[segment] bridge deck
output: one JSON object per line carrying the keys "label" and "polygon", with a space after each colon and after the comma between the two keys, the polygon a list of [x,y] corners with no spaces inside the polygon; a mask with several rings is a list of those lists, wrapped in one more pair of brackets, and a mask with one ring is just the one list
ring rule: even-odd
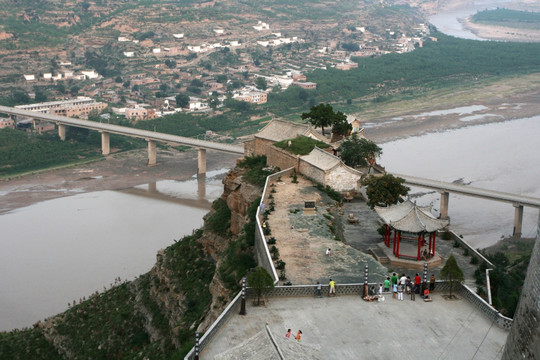
{"label": "bridge deck", "polygon": [[22,116],[45,121],[95,130],[103,132],[125,135],[133,137],[151,140],[184,145],[199,148],[209,149],[237,154],[244,154],[243,147],[233,145],[217,143],[209,141],[194,139],[186,137],[137,129],[116,125],[101,123],[80,119],[76,119],[60,116],[12,108],[10,107],[0,106],[0,113],[18,116]]}
{"label": "bridge deck", "polygon": [[540,199],[528,196],[525,196],[498,191],[485,189],[434,180],[394,173],[393,175],[405,179],[406,184],[416,186],[442,191],[452,192],[491,200],[507,202],[531,207],[540,208]]}

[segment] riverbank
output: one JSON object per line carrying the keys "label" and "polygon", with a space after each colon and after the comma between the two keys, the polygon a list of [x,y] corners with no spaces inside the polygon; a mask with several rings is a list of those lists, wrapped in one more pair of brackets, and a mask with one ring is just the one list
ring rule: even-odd
{"label": "riverbank", "polygon": [[[15,209],[31,205],[39,202],[81,193],[109,190],[121,190],[161,180],[186,180],[193,177],[197,170],[197,152],[193,150],[182,152],[171,150],[158,149],[158,165],[151,167],[147,167],[147,149],[141,149],[109,155],[105,160],[54,169],[0,181],[0,196],[2,203],[0,210],[0,215]],[[207,151],[207,170],[228,169],[234,167],[238,156],[221,152]]]}
{"label": "riverbank", "polygon": [[501,41],[522,42],[540,42],[540,31],[532,29],[514,28],[476,23],[472,21],[471,16],[463,19],[459,19],[459,21],[465,29],[469,30],[477,36],[484,39]]}

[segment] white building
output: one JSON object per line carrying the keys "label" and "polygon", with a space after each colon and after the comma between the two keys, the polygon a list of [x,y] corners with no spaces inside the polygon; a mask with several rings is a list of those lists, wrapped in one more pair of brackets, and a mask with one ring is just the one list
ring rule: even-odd
{"label": "white building", "polygon": [[36,80],[35,77],[35,76],[36,75],[32,74],[25,75],[27,74],[23,75],[26,81],[32,81]]}
{"label": "white building", "polygon": [[173,34],[173,37],[177,39],[181,39],[184,38],[184,33],[176,33],[178,34]]}
{"label": "white building", "polygon": [[208,109],[208,103],[204,102],[200,99],[195,97],[190,97],[189,106],[189,111],[193,112],[198,111],[202,111]]}
{"label": "white building", "polygon": [[93,70],[87,70],[85,71],[81,71],[81,74],[85,76],[86,78],[90,79],[94,79],[99,77],[99,74],[97,73]]}
{"label": "white building", "polygon": [[134,57],[134,52],[123,52],[124,56],[127,57]]}

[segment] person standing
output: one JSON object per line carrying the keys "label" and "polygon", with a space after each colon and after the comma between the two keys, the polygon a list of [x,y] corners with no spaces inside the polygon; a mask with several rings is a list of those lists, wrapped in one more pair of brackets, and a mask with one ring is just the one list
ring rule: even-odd
{"label": "person standing", "polygon": [[398,299],[399,300],[403,301],[403,287],[400,282],[400,284],[398,286],[397,284]]}
{"label": "person standing", "polygon": [[335,281],[334,282],[331,278],[329,282],[330,289],[329,290],[329,296],[336,296]]}
{"label": "person standing", "polygon": [[322,297],[322,291],[321,293],[322,287],[319,281],[317,281],[316,294],[317,297]]}
{"label": "person standing", "polygon": [[420,289],[421,279],[418,273],[416,273],[414,281],[415,281],[415,290],[414,288],[415,293],[419,294],[420,293]]}
{"label": "person standing", "polygon": [[300,330],[299,329],[296,335],[295,339],[299,342],[301,341],[302,331]]}
{"label": "person standing", "polygon": [[292,333],[291,329],[288,329],[285,336],[287,339],[290,339]]}
{"label": "person standing", "polygon": [[435,287],[436,280],[434,275],[432,274],[431,278],[430,279],[430,283],[429,288],[430,292],[433,292]]}
{"label": "person standing", "polygon": [[395,300],[397,297],[397,283],[395,284],[393,284],[393,291],[392,296]]}
{"label": "person standing", "polygon": [[396,285],[398,281],[398,278],[396,274],[397,273],[393,273],[392,278],[391,276],[392,287],[395,283]]}
{"label": "person standing", "polygon": [[331,256],[332,255],[331,250],[329,247],[326,251],[326,254],[327,256]]}
{"label": "person standing", "polygon": [[387,277],[384,281],[384,292],[389,292],[390,290],[391,285],[390,278],[391,277]]}

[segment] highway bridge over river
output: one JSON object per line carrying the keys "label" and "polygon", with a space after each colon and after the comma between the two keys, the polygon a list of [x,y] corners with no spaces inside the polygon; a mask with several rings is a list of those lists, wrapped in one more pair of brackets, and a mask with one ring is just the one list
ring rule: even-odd
{"label": "highway bridge over river", "polygon": [[[59,116],[14,108],[10,107],[0,106],[0,112],[8,115],[14,118],[21,117],[33,119],[34,123],[43,121],[53,123],[58,126],[58,133],[61,140],[66,140],[66,126],[74,126],[99,131],[101,135],[103,155],[108,155],[110,151],[110,142],[109,137],[111,133],[145,139],[148,143],[148,165],[153,166],[157,164],[156,153],[156,142],[160,142],[190,146],[198,149],[198,175],[204,175],[206,171],[206,149],[227,152],[244,156],[244,150],[242,146],[219,143],[174,135],[137,129],[133,128]],[[441,200],[440,210],[441,218],[448,218],[449,194],[454,193],[486,199],[511,203],[515,207],[514,226],[513,234],[520,237],[522,230],[523,207],[527,206],[540,209],[540,199],[497,191],[478,188],[400,174],[392,174],[405,179],[407,185],[417,186],[432,189],[441,192]]]}
{"label": "highway bridge over river", "polygon": [[479,188],[463,185],[439,181],[395,173],[392,175],[405,179],[405,184],[436,190],[441,194],[440,205],[440,215],[442,219],[448,219],[449,194],[452,193],[458,194],[502,202],[511,203],[515,208],[513,236],[521,236],[522,231],[523,211],[524,206],[540,209],[540,199],[532,197],[502,192],[498,191]]}
{"label": "highway bridge over river", "polygon": [[101,132],[102,152],[103,156],[110,154],[110,134],[117,134],[144,139],[148,142],[148,165],[153,166],[157,164],[156,146],[156,142],[161,142],[171,144],[190,146],[198,149],[198,175],[206,174],[206,151],[207,149],[231,153],[241,155],[245,154],[242,146],[219,143],[180,136],[156,132],[109,124],[42,113],[14,108],[10,107],[0,106],[0,113],[7,114],[13,118],[22,117],[31,119],[35,122],[49,122],[58,125],[58,134],[61,140],[65,140],[66,136],[66,126],[71,126],[95,130]]}

